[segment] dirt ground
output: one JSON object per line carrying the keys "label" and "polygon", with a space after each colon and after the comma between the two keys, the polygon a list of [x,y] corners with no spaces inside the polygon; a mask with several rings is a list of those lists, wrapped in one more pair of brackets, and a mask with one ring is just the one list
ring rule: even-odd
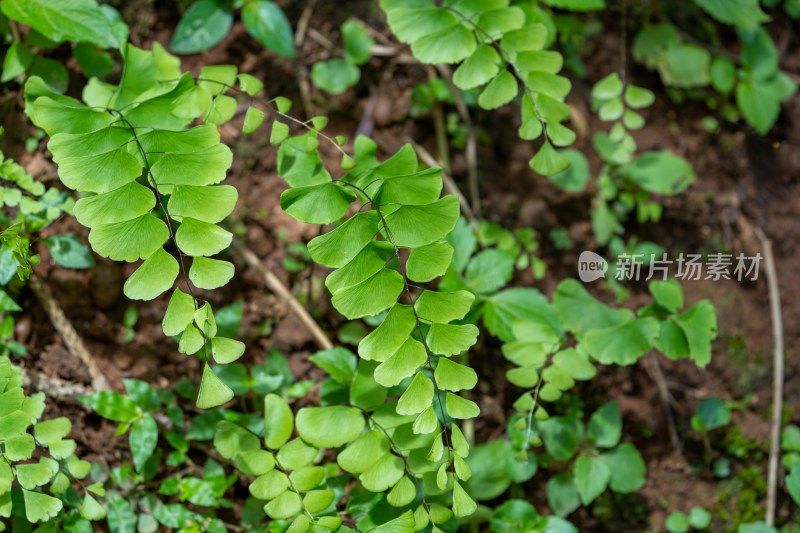
{"label": "dirt ground", "polygon": [[[701,369],[686,361],[659,360],[674,401],[670,404],[682,443],[680,453],[671,447],[662,402],[644,365],[602,369],[598,378],[576,390],[589,401],[618,400],[623,414],[625,439],[633,440],[647,462],[647,483],[636,495],[607,501],[613,520],[583,508],[569,517],[582,531],[658,531],[669,512],[701,505],[718,513],[743,507],[733,483],[739,472],[755,464],[765,477],[771,396],[773,334],[763,267],[757,282],[683,282],[688,305],[708,297],[717,308],[719,331],[710,365]],[[656,105],[644,112],[648,124],[634,135],[641,150],[668,149],[690,161],[699,177],[684,195],[662,199],[665,215],[659,224],[629,225],[628,233],[659,243],[671,253],[713,251],[753,254],[761,250],[760,243],[741,229],[749,225],[761,228],[773,244],[780,288],[786,353],[785,390],[786,419],[800,424],[800,279],[794,277],[800,260],[800,97],[785,104],[777,125],[765,139],[742,122],[724,123],[710,134],[700,122],[709,113],[703,102],[672,103],[655,75],[629,60],[627,77],[657,93]],[[550,297],[560,279],[576,276],[577,254],[594,246],[587,212],[594,185],[581,194],[566,194],[527,167],[535,146],[516,137],[517,110],[508,105],[492,115],[476,111],[473,118],[492,143],[482,142],[478,148],[483,216],[510,228],[533,227],[539,232],[548,276],[537,283],[529,272],[519,272],[513,284],[537,287]],[[139,317],[132,342],[122,344],[122,316],[131,303],[122,294],[122,284],[133,269],[101,260],[90,271],[70,271],[56,266],[41,246],[42,264],[38,269],[115,389],[122,390],[122,378],[137,378],[164,388],[184,375],[199,380],[198,361],[179,354],[174,340],[164,338],[159,325],[168,299],[138,304]],[[220,130],[236,156],[227,182],[237,188],[241,197],[230,227],[298,295],[333,338],[344,320],[333,310],[315,278],[324,274],[318,270],[286,271],[287,244],[314,238],[316,231],[281,212],[278,199],[285,185],[275,172],[276,152],[262,132],[248,138],[239,134],[242,116]],[[312,87],[297,113],[331,115],[330,133],[352,136],[358,127],[371,127],[384,157],[400,147],[408,136],[436,153],[435,129],[431,118],[407,119],[412,85],[427,80],[428,70],[391,56],[373,58],[363,69],[358,87],[332,99]],[[350,2],[347,10],[318,2],[308,26],[333,43],[330,49],[322,39],[306,38],[294,62],[260,49],[237,20],[230,35],[212,51],[184,58],[184,66],[196,72],[204,64],[231,63],[264,80],[269,95],[284,95],[302,103],[310,65],[329,56],[339,44],[338,25],[355,15],[381,35],[389,35],[377,10],[367,1]],[[301,377],[312,370],[306,358],[316,349],[312,338],[281,300],[267,290],[260,276],[234,254],[238,274],[229,285],[208,295],[214,309],[241,299],[245,303],[240,337],[247,345],[246,364],[262,364],[273,345],[286,355]],[[32,293],[24,291],[17,297],[24,310],[19,316],[16,337],[30,352],[19,364],[53,377],[89,384],[87,370],[67,354],[66,348]],[[590,45],[586,79],[574,79],[569,102],[586,123],[574,147],[592,155],[591,135],[608,128],[588,110],[590,85],[619,67],[620,21],[609,15],[602,35]],[[477,422],[478,437],[497,434],[517,395],[506,387],[499,344],[487,340],[471,353],[472,364],[484,371],[478,402],[486,414]],[[127,456],[125,439],[113,436],[114,426],[67,403],[49,401],[46,415],[72,418],[82,454],[117,464]],[[738,402],[731,425],[739,430],[712,434],[710,449],[689,424],[700,400],[712,397]],[[167,44],[178,18],[174,10],[124,9],[135,42],[147,47],[153,39]],[[800,35],[782,20],[768,26],[781,51],[782,70],[800,73]],[[34,175],[50,183],[58,182],[42,142],[36,154],[4,146]],[[548,512],[542,474],[525,484],[524,491],[540,512]],[[545,237],[552,228],[565,228],[575,246],[558,252]],[[87,232],[71,218],[50,226],[44,236],[72,232],[85,239]],[[727,482],[715,478],[710,465],[718,457],[730,457],[732,474]],[[453,150],[452,164],[455,180],[465,188],[466,165],[462,152]],[[778,508],[779,524],[788,522],[795,507],[781,489]],[[752,444],[750,453],[741,459],[727,452],[734,436]],[[634,285],[628,307],[647,301],[645,285]],[[306,2],[283,4],[291,21],[299,20]],[[274,325],[269,336],[258,333],[266,319]],[[610,303],[614,299],[596,286],[591,290]],[[599,169],[599,159],[589,157],[593,171]],[[635,33],[635,21],[629,21],[628,35]],[[309,301],[307,287],[316,287]]]}

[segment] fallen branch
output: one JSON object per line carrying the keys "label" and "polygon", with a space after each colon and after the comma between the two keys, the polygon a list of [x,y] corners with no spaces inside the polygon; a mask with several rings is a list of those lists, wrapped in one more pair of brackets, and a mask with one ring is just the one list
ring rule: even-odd
{"label": "fallen branch", "polygon": [[659,363],[655,354],[651,351],[648,358],[641,361],[644,367],[651,379],[655,382],[662,405],[666,420],[670,441],[677,455],[682,455],[682,444],[677,433],[675,421],[672,412],[672,407],[673,400]]}
{"label": "fallen branch", "polygon": [[322,349],[329,349],[334,347],[332,343],[316,322],[288,289],[264,264],[251,250],[234,239],[233,246],[244,258],[248,265],[258,271],[262,276],[268,288],[286,302],[290,308],[311,333],[318,346]]}
{"label": "fallen branch", "polygon": [[48,287],[35,272],[29,279],[29,285],[40,303],[47,313],[53,325],[64,342],[70,354],[80,359],[86,366],[90,375],[93,389],[97,391],[111,389],[108,381],[85,346],[82,340],[54,298]]}
{"label": "fallen branch", "polygon": [[770,433],[770,451],[768,467],[767,496],[765,522],[771,527],[774,523],[776,506],[778,479],[778,469],[780,450],[780,440],[782,421],[783,399],[784,363],[784,347],[782,317],[777,275],[771,242],[760,228],[754,227],[754,233],[761,243],[764,254],[771,315],[772,319],[774,342],[774,353],[772,413]]}

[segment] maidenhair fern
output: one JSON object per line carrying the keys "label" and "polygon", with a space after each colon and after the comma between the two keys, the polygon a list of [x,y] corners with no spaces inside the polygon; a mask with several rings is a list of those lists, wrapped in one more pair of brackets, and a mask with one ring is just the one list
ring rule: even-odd
{"label": "maidenhair fern", "polygon": [[[73,212],[80,223],[90,228],[89,241],[96,254],[115,260],[142,263],[124,285],[124,294],[133,299],[150,300],[171,289],[179,275],[182,282],[173,292],[162,326],[166,335],[181,335],[179,350],[190,355],[203,349],[206,363],[197,403],[203,409],[227,402],[234,394],[212,372],[210,362],[228,363],[243,355],[243,343],[218,336],[209,303],[198,298],[197,289],[213,290],[226,284],[235,273],[232,263],[211,257],[227,249],[233,236],[217,224],[233,210],[238,195],[234,187],[221,184],[232,161],[232,151],[221,142],[215,125],[229,120],[235,112],[236,100],[221,93],[225,85],[237,81],[236,67],[205,67],[197,84],[190,74],[182,74],[179,61],[155,42],[151,52],[129,45],[124,50],[125,70],[118,87],[92,79],[83,91],[83,102],[55,92],[39,78],[32,77],[25,86],[26,113],[52,137],[48,144],[63,184],[81,194]],[[185,129],[191,121],[205,113],[205,124]],[[252,88],[254,81],[247,77],[240,82]]]}
{"label": "maidenhair fern", "polygon": [[551,175],[564,170],[570,162],[553,147],[568,146],[575,141],[575,133],[561,123],[570,117],[570,107],[563,102],[571,87],[570,80],[558,74],[563,65],[563,57],[556,51],[543,50],[549,33],[544,24],[528,20],[522,7],[508,5],[510,0],[446,0],[439,5],[430,0],[380,0],[390,28],[400,41],[410,44],[414,56],[423,63],[461,63],[453,75],[453,83],[462,90],[483,87],[477,103],[484,109],[495,109],[514,100],[522,88],[520,138],[533,141],[544,134],[544,143],[530,162],[532,169],[544,175]]}
{"label": "maidenhair fern", "polygon": [[[468,291],[440,292],[416,286],[441,276],[449,266],[454,250],[444,238],[454,227],[460,214],[457,197],[442,196],[441,169],[420,169],[414,150],[408,145],[380,164],[376,157],[377,145],[362,136],[355,140],[355,157],[344,163],[351,170],[339,180],[333,180],[317,152],[319,132],[312,130],[303,135],[285,138],[279,151],[278,171],[291,187],[280,196],[283,210],[302,221],[315,224],[335,224],[333,229],[308,243],[312,260],[333,270],[325,280],[336,309],[351,319],[385,314],[381,324],[358,344],[359,361],[349,398],[350,405],[300,409],[295,420],[299,436],[315,447],[339,447],[352,441],[339,455],[339,466],[358,477],[365,489],[375,492],[388,491],[388,502],[396,508],[416,504],[416,512],[406,518],[419,529],[430,521],[438,525],[453,515],[466,517],[477,507],[460,485],[471,476],[464,460],[470,447],[455,421],[477,417],[479,406],[457,393],[472,389],[478,380],[475,371],[448,358],[472,347],[479,333],[475,325],[458,323],[471,308],[475,296]],[[278,397],[266,400],[268,421],[280,420],[282,438],[273,444],[284,442],[291,433],[291,413]],[[447,508],[441,506],[437,495],[452,494]],[[387,396],[399,396],[399,400],[385,403]],[[291,496],[292,505],[297,505],[298,497]],[[362,434],[365,420],[370,430]]]}

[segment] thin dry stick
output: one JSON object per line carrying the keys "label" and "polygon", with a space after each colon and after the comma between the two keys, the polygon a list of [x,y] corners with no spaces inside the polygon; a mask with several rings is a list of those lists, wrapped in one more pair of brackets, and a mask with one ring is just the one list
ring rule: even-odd
{"label": "thin dry stick", "polygon": [[23,381],[23,385],[43,392],[48,396],[61,401],[68,401],[82,407],[82,409],[89,411],[92,410],[85,404],[74,399],[78,397],[91,394],[92,390],[82,384],[68,381],[55,377],[51,377],[37,371],[21,368]]}
{"label": "thin dry stick", "polygon": [[[457,185],[449,174],[443,170],[442,174],[442,178],[445,189],[450,193],[458,197],[462,211],[467,218],[471,220],[475,218],[474,212],[466,198],[460,190]],[[410,138],[406,138],[405,141],[412,145],[420,158],[427,166],[432,167],[441,166],[441,164],[423,147]]]}
{"label": "thin dry stick", "polygon": [[650,377],[656,384],[665,415],[670,441],[675,451],[679,456],[682,452],[682,444],[678,436],[675,421],[671,409],[671,405],[673,400],[659,363],[655,354],[651,351],[648,359],[642,361],[644,367]]}
{"label": "thin dry stick", "polygon": [[774,365],[770,453],[768,467],[767,498],[765,522],[772,527],[774,523],[776,505],[778,478],[778,462],[780,451],[780,437],[782,421],[784,369],[783,336],[783,331],[779,289],[775,264],[771,243],[760,228],[755,227],[754,232],[761,243],[764,255],[774,338]]}
{"label": "thin dry stick", "polygon": [[40,277],[34,273],[29,280],[29,285],[48,315],[52,323],[64,342],[70,354],[80,359],[86,366],[89,372],[94,390],[105,390],[110,389],[108,381],[83,343],[80,337],[54,298],[49,289]]}
{"label": "thin dry stick", "polygon": [[471,200],[471,204],[476,214],[480,216],[481,210],[480,193],[478,179],[477,150],[477,136],[467,107],[459,90],[452,81],[452,75],[449,66],[442,64],[436,66],[449,86],[453,95],[457,110],[467,129],[467,135],[465,149],[465,154],[467,162],[467,185]]}
{"label": "thin dry stick", "polygon": [[251,250],[237,241],[234,241],[234,248],[241,253],[248,265],[258,271],[262,276],[268,288],[286,302],[290,308],[311,333],[314,339],[321,349],[329,349],[334,347],[332,343],[328,337],[306,310],[291,293],[283,283],[277,278]]}

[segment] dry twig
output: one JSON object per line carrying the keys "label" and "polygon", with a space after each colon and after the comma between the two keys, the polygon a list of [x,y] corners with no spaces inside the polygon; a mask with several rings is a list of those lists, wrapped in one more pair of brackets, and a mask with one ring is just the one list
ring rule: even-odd
{"label": "dry twig", "polygon": [[642,360],[642,364],[650,377],[656,384],[666,420],[670,441],[677,455],[682,455],[682,444],[677,433],[675,421],[672,412],[672,407],[673,400],[659,363],[655,354],[651,351],[649,356],[646,360]]}
{"label": "dry twig", "polygon": [[108,381],[85,346],[82,340],[54,298],[48,287],[35,272],[29,279],[29,285],[37,298],[47,313],[52,323],[64,342],[70,354],[80,359],[86,366],[90,375],[94,390],[106,390],[110,388]]}
{"label": "dry twig", "polygon": [[776,506],[778,479],[778,467],[780,451],[780,438],[782,422],[783,399],[784,363],[784,347],[782,317],[777,275],[771,242],[760,228],[756,227],[752,229],[761,244],[764,254],[771,315],[772,319],[774,342],[774,352],[773,387],[770,452],[768,466],[767,497],[765,522],[770,526],[774,524]]}
{"label": "dry twig", "polygon": [[328,349],[333,348],[332,342],[306,310],[297,300],[288,289],[265,265],[256,255],[254,252],[234,239],[234,247],[241,253],[248,265],[258,271],[262,276],[268,288],[280,297],[288,304],[290,308],[311,333],[318,346],[322,349]]}

